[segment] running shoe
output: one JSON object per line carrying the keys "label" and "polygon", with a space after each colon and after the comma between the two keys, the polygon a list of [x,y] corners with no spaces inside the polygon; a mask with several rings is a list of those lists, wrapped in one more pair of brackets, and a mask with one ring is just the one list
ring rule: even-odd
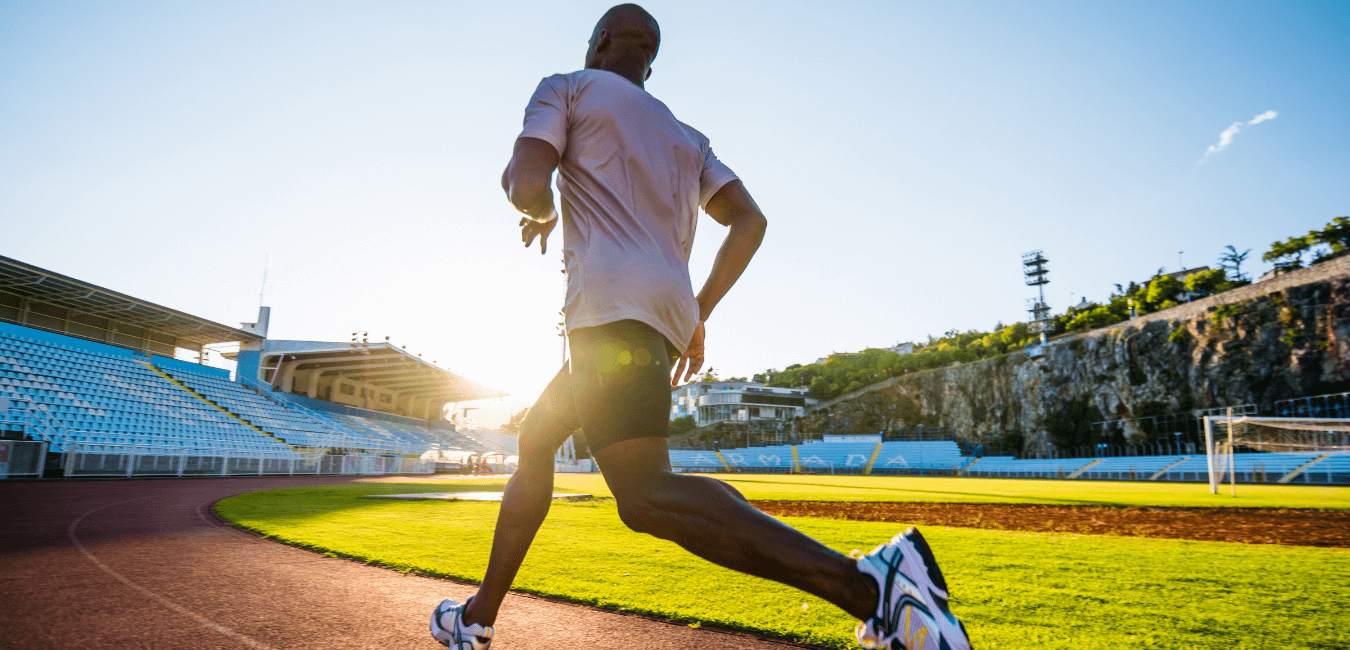
{"label": "running shoe", "polygon": [[434,610],[430,623],[431,633],[434,639],[452,650],[489,650],[495,629],[477,624],[465,626],[462,615],[472,597],[462,605],[451,599],[445,599]]}
{"label": "running shoe", "polygon": [[927,543],[916,528],[912,527],[866,555],[853,551],[859,569],[877,582],[880,597],[876,615],[859,623],[855,632],[857,640],[864,648],[896,650],[970,650],[971,646],[963,625],[948,609],[949,596],[946,583]]}

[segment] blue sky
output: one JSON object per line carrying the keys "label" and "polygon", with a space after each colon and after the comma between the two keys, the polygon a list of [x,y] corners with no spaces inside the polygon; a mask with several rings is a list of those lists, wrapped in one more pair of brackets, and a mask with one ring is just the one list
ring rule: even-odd
{"label": "blue sky", "polygon": [[[1020,253],[1040,247],[1052,261],[1048,298],[1055,310],[1178,265],[1212,264],[1226,244],[1252,250],[1252,273],[1268,244],[1350,213],[1350,7],[1344,3],[1056,2],[837,3],[660,1],[644,4],[661,22],[664,41],[647,89],[711,138],[718,155],[741,175],[771,221],[761,253],[709,323],[709,361],[723,376],[779,368],[828,354],[1020,320],[1030,289],[1021,283]],[[274,338],[343,340],[356,329],[393,340],[472,378],[530,400],[558,367],[557,312],[563,298],[559,240],[548,256],[520,249],[515,217],[497,186],[528,97],[540,77],[579,68],[590,28],[610,2],[482,3],[38,3],[0,3],[0,253],[227,324],[254,319],[265,258]],[[690,267],[700,283],[725,230],[704,216]],[[1235,123],[1239,126],[1225,148],[1206,154]]]}

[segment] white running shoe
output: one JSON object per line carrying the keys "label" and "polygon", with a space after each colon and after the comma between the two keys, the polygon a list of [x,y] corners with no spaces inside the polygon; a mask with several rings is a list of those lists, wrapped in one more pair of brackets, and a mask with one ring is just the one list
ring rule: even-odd
{"label": "white running shoe", "polygon": [[452,650],[489,650],[495,629],[477,624],[465,626],[462,615],[472,597],[462,605],[451,599],[443,600],[434,610],[430,623],[431,633],[434,639]]}
{"label": "white running shoe", "polygon": [[962,624],[948,609],[949,597],[946,584],[930,549],[916,528],[912,527],[864,556],[858,551],[854,551],[859,569],[876,581],[880,597],[876,613],[873,617],[858,624],[855,632],[857,640],[864,648],[898,650],[970,650],[971,646]]}

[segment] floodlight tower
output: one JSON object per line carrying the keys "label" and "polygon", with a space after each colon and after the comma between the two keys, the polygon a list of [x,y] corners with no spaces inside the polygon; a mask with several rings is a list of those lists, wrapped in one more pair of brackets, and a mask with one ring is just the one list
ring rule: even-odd
{"label": "floodlight tower", "polygon": [[1025,281],[1028,286],[1037,286],[1039,296],[1035,299],[1029,299],[1031,319],[1028,324],[1031,332],[1039,334],[1039,344],[1044,345],[1047,341],[1047,333],[1053,329],[1053,322],[1050,316],[1050,309],[1044,298],[1044,285],[1049,283],[1047,266],[1048,262],[1040,249],[1026,253],[1022,255]]}

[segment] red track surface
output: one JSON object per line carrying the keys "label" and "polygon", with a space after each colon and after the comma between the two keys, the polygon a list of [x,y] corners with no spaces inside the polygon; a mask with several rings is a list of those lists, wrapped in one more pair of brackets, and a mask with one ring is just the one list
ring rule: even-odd
{"label": "red track surface", "polygon": [[[0,648],[327,648],[440,648],[426,630],[431,610],[445,596],[463,600],[473,589],[457,583],[401,574],[273,543],[222,525],[208,510],[211,503],[231,495],[269,488],[347,482],[352,478],[233,478],[207,479],[0,483]],[[494,650],[521,648],[689,648],[782,649],[785,645],[749,635],[702,630],[512,594],[501,611]]]}

